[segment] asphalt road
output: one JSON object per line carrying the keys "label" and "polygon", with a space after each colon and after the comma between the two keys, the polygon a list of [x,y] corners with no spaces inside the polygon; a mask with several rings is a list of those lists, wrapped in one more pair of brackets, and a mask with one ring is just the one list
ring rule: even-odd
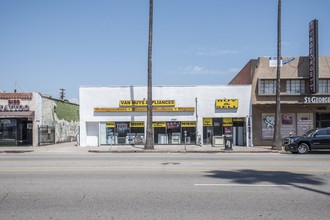
{"label": "asphalt road", "polygon": [[0,154],[0,219],[309,219],[330,219],[330,153],[316,153],[305,155],[279,154],[201,154],[141,153],[68,155],[63,153],[44,155],[26,153],[22,154]]}

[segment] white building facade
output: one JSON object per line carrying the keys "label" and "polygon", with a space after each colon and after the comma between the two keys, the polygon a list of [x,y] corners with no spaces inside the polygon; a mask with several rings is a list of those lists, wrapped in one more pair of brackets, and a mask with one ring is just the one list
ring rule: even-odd
{"label": "white building facade", "polygon": [[[218,139],[221,143],[221,137],[227,136],[232,138],[234,145],[245,146],[252,146],[251,111],[251,85],[228,86],[153,86],[153,131],[155,144],[166,144],[170,145],[183,144],[217,145]],[[79,92],[80,96],[80,146],[100,146],[134,144],[144,144],[146,131],[147,117],[147,86],[118,86],[116,87],[81,87]]]}

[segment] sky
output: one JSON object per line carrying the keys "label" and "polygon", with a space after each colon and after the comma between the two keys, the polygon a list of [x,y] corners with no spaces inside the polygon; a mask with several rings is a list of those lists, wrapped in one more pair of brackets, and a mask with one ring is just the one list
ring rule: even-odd
{"label": "sky", "polygon": [[[65,98],[73,102],[79,101],[79,87],[88,86],[146,86],[148,69],[149,0],[0,0],[0,92],[7,92],[37,92],[59,99],[61,89],[65,89]],[[277,8],[278,0],[154,0],[153,33],[153,50],[152,63],[153,85],[225,85],[252,59],[265,56],[273,57],[277,55]],[[319,56],[330,56],[330,0],[282,0],[282,36],[282,56],[308,56],[308,25],[311,20],[317,19],[319,23]]]}

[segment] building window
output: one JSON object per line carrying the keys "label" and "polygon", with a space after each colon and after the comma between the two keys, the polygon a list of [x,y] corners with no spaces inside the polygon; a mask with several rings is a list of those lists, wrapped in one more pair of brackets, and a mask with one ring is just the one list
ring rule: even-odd
{"label": "building window", "polygon": [[322,79],[322,81],[320,78],[319,83],[319,93],[330,93],[330,80],[326,79]]}
{"label": "building window", "polygon": [[259,82],[259,90],[258,94],[275,94],[276,88],[276,80],[270,79],[261,79]]}
{"label": "building window", "polygon": [[303,80],[287,80],[286,83],[286,93],[293,94],[304,94],[305,92],[305,81]]}

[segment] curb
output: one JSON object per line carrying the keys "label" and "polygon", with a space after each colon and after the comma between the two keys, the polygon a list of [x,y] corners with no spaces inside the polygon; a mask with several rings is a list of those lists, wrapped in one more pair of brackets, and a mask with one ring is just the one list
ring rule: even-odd
{"label": "curb", "polygon": [[0,154],[13,153],[24,153],[35,152],[32,150],[6,150],[4,151],[0,151]]}
{"label": "curb", "polygon": [[268,151],[264,150],[256,151],[236,151],[228,150],[210,151],[205,151],[181,150],[172,151],[162,150],[107,150],[109,151],[101,150],[88,150],[89,153],[279,153],[279,151]]}

